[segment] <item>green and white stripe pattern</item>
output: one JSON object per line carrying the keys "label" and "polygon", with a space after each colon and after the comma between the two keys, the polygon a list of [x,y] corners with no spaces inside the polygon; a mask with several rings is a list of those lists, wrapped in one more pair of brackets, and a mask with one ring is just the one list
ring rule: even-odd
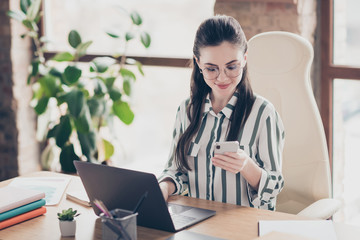
{"label": "green and white stripe pattern", "polygon": [[283,187],[284,183],[283,177],[281,172],[282,154],[284,142],[284,128],[281,120],[273,105],[261,96],[256,95],[256,99],[251,112],[247,120],[243,129],[240,129],[239,140],[240,146],[262,169],[262,173],[258,191],[255,191],[247,182],[240,173],[234,174],[213,166],[210,160],[214,153],[214,143],[217,141],[225,141],[229,124],[229,120],[237,100],[238,93],[236,91],[227,105],[222,111],[217,114],[212,110],[211,102],[208,95],[205,102],[203,117],[199,131],[195,135],[190,147],[187,159],[192,170],[184,174],[177,171],[176,165],[174,161],[174,156],[176,147],[179,137],[189,125],[189,120],[186,114],[186,107],[189,100],[183,101],[179,108],[177,113],[173,135],[173,140],[168,162],[158,181],[168,177],[173,179],[177,188],[175,194],[180,194],[188,187],[190,197],[192,197],[222,202],[271,210],[275,210],[276,197]]}

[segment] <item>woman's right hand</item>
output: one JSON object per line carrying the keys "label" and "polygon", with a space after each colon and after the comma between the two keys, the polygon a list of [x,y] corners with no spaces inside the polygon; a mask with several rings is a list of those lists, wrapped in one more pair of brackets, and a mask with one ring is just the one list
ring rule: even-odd
{"label": "woman's right hand", "polygon": [[169,195],[170,195],[175,192],[175,186],[174,182],[170,179],[166,179],[159,183],[159,185],[161,190],[164,198],[166,202],[168,199]]}

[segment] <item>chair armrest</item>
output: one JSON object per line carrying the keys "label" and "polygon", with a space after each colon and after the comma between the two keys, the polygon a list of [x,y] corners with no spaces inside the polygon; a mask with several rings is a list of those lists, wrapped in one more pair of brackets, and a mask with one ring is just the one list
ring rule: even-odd
{"label": "chair armrest", "polygon": [[337,211],[338,211],[341,206],[341,202],[339,200],[335,199],[325,198],[327,199],[321,199],[313,203],[298,213],[297,215],[302,216],[308,217],[312,218],[323,219],[325,220],[330,218]]}

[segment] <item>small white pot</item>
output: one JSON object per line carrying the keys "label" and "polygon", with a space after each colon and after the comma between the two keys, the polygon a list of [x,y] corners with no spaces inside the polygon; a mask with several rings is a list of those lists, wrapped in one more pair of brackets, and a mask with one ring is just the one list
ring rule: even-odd
{"label": "small white pot", "polygon": [[63,237],[74,236],[75,236],[76,230],[76,220],[72,220],[74,221],[59,221],[59,223],[61,234]]}

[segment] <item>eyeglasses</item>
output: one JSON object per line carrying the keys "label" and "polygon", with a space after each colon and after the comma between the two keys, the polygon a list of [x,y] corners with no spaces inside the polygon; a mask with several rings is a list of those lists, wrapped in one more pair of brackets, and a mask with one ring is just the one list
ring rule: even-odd
{"label": "eyeglasses", "polygon": [[[200,71],[203,75],[205,79],[209,80],[213,80],[218,78],[220,74],[220,71],[218,67],[206,67],[202,69],[200,67]],[[238,77],[242,72],[243,66],[242,68],[240,63],[238,63],[236,64],[229,65],[224,69],[224,73],[225,73],[227,77],[232,78]]]}

